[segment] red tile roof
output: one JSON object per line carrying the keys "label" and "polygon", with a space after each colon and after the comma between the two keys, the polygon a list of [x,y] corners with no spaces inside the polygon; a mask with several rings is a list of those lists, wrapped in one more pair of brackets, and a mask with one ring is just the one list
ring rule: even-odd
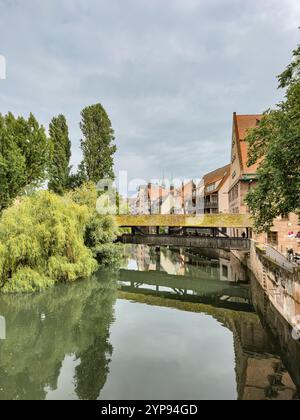
{"label": "red tile roof", "polygon": [[227,165],[207,174],[203,177],[204,181],[205,187],[218,181],[223,180],[224,177],[228,177],[230,173],[230,165]]}
{"label": "red tile roof", "polygon": [[154,185],[150,185],[152,186],[148,186],[148,192],[149,198],[151,201],[155,201],[160,198],[163,198],[168,195],[168,191],[162,187]]}
{"label": "red tile roof", "polygon": [[236,132],[236,139],[237,137],[239,155],[241,166],[243,173],[253,174],[257,171],[259,163],[254,164],[250,167],[247,166],[248,156],[248,145],[245,140],[249,129],[255,128],[263,116],[261,114],[247,115],[237,115],[235,112],[234,117],[234,125]]}

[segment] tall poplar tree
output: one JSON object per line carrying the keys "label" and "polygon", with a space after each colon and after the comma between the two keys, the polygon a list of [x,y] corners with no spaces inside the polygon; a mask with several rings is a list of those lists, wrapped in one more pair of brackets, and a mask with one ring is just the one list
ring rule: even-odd
{"label": "tall poplar tree", "polygon": [[7,120],[12,119],[11,125],[13,128],[15,140],[25,159],[26,168],[25,175],[25,183],[24,187],[29,186],[36,186],[45,181],[47,173],[46,172],[49,159],[49,144],[45,130],[45,128],[41,125],[39,123],[31,112],[27,120],[22,117],[14,118],[10,113]]}
{"label": "tall poplar tree", "polygon": [[82,120],[80,125],[83,135],[83,139],[81,140],[81,144],[83,155],[83,160],[86,173],[88,180],[96,183],[103,179],[114,179],[113,164],[114,162],[113,157],[116,151],[115,139],[112,125],[107,113],[101,104],[97,104],[85,108],[81,113]]}
{"label": "tall poplar tree", "polygon": [[26,171],[25,159],[16,143],[11,131],[6,123],[6,118],[0,114],[0,211],[11,203],[12,199],[16,197],[20,190],[20,186],[24,184],[25,180],[25,169]]}
{"label": "tall poplar tree", "polygon": [[11,112],[6,115],[0,115],[0,211],[9,206],[17,196],[25,192],[27,187],[35,187],[41,184],[45,180],[48,157],[48,142],[44,127],[40,125],[32,114],[26,119],[22,117],[16,118]]}
{"label": "tall poplar tree", "polygon": [[63,194],[68,187],[69,183],[70,173],[71,143],[69,137],[69,132],[66,119],[64,115],[60,115],[53,118],[49,126],[50,144],[50,154],[49,177],[49,181],[48,188],[58,194]]}

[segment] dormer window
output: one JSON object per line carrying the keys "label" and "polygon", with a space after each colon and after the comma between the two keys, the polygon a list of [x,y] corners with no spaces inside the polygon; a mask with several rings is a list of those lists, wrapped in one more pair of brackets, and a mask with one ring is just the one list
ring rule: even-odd
{"label": "dormer window", "polygon": [[207,192],[211,192],[215,190],[216,189],[216,185],[217,184],[213,183],[207,186]]}

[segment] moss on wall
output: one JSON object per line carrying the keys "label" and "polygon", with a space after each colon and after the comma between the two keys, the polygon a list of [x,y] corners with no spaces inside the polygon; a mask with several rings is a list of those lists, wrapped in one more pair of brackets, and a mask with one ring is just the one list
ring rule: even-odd
{"label": "moss on wall", "polygon": [[214,215],[205,215],[201,216],[183,215],[127,215],[115,216],[116,224],[121,227],[128,227],[132,226],[141,227],[153,227],[157,226],[164,227],[187,227],[218,228],[222,227],[227,228],[243,228],[252,227],[252,222],[249,215],[237,214],[216,214]]}

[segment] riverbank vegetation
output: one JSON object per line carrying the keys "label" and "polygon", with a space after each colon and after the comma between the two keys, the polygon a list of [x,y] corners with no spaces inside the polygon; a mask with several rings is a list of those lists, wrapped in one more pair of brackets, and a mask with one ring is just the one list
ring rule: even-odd
{"label": "riverbank vegetation", "polygon": [[[0,223],[0,267],[2,287],[2,293],[29,292],[41,291],[60,282],[72,282],[77,279],[88,277],[99,268],[101,264],[109,264],[116,261],[118,256],[118,249],[111,243],[115,238],[116,230],[113,220],[110,216],[102,216],[98,215],[91,204],[97,192],[93,184],[85,186],[79,190],[61,197],[49,191],[41,191],[34,193],[31,197],[26,197],[3,213]],[[83,195],[84,199],[80,199]]]}
{"label": "riverbank vegetation", "polygon": [[118,247],[113,244],[117,234],[113,218],[103,212],[99,212],[99,194],[95,184],[103,178],[113,177],[113,155],[116,151],[112,126],[107,114],[100,103],[83,109],[81,126],[83,133],[82,147],[83,159],[76,174],[70,172],[71,144],[66,118],[62,115],[53,118],[50,124],[48,137],[45,128],[39,124],[32,114],[27,119],[14,116],[10,113],[5,116],[0,114],[0,292],[7,293],[41,291],[59,282],[72,282],[77,279],[89,277],[101,265],[113,265],[119,261]]}
{"label": "riverbank vegetation", "polygon": [[249,165],[259,162],[257,187],[252,188],[247,197],[247,203],[253,215],[257,232],[268,231],[272,227],[274,218],[293,212],[300,216],[300,45],[293,53],[293,60],[284,72],[278,77],[279,83],[279,88],[286,89],[284,100],[274,109],[270,109],[265,112],[262,119],[256,128],[250,131],[247,137],[249,145]]}

